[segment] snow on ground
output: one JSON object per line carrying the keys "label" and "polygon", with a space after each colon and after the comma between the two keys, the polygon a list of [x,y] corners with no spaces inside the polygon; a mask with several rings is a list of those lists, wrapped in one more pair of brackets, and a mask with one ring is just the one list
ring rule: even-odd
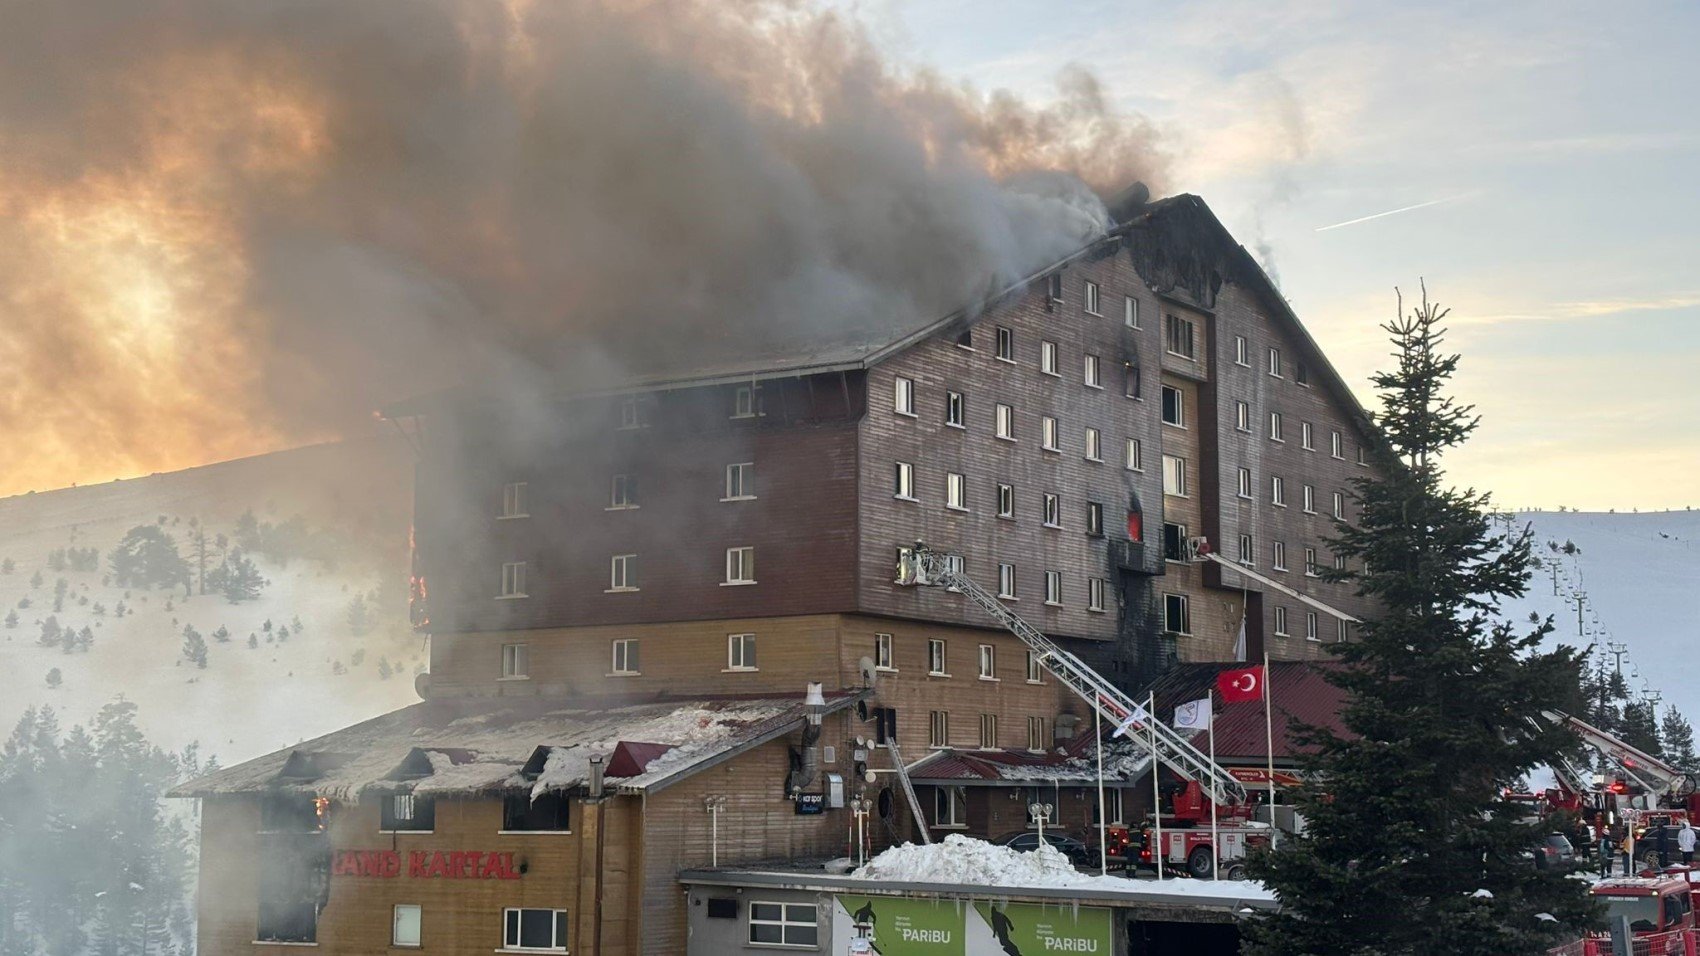
{"label": "snow on ground", "polygon": [[1261,884],[1249,881],[1214,881],[1189,879],[1137,880],[1119,876],[1092,875],[1078,871],[1064,854],[1046,845],[1027,853],[955,833],[932,845],[905,844],[886,849],[850,875],[856,878],[889,882],[932,882],[1020,888],[1075,888],[1117,893],[1190,895],[1199,897],[1273,900],[1275,895]]}
{"label": "snow on ground", "polygon": [[[1700,510],[1636,513],[1520,512],[1511,516],[1515,527],[1533,527],[1535,552],[1544,564],[1535,570],[1528,594],[1503,608],[1509,620],[1527,621],[1530,613],[1553,617],[1556,628],[1552,641],[1581,645],[1620,642],[1629,647],[1622,666],[1632,691],[1651,688],[1693,720],[1700,719],[1700,616],[1695,613],[1696,598],[1700,595]],[[1584,594],[1580,637],[1574,594]],[[1564,553],[1566,541],[1575,545],[1577,554]]]}
{"label": "snow on ground", "polygon": [[[0,617],[15,610],[18,626],[0,629],[0,738],[9,733],[26,707],[52,705],[64,727],[89,720],[101,706],[121,696],[138,704],[138,723],[155,743],[173,750],[199,740],[202,759],[214,754],[225,766],[414,702],[413,673],[427,664],[423,637],[411,633],[395,608],[363,635],[352,634],[346,611],[354,595],[373,591],[386,576],[405,584],[407,523],[411,506],[411,459],[403,447],[371,443],[321,446],[143,478],[0,499],[0,558],[15,562],[11,574],[0,574]],[[198,518],[214,533],[233,535],[236,519],[246,509],[274,523],[300,512],[313,527],[339,529],[341,544],[335,566],[297,558],[284,567],[258,558],[261,572],[271,580],[259,600],[233,605],[213,593],[184,598],[183,589],[150,591],[103,585],[110,550],[129,528],[166,518],[165,527],[188,559],[189,518]],[[88,626],[95,636],[91,649],[72,653],[40,644],[41,622],[50,615],[75,630]],[[102,555],[96,572],[54,571],[47,565],[50,550],[95,547]],[[208,643],[208,667],[199,669],[182,657],[184,624],[192,624]],[[63,609],[54,613],[54,585],[62,577],[69,586]],[[57,667],[63,685],[49,688],[45,675]],[[376,673],[384,659],[396,670],[386,681]],[[227,644],[212,637],[221,625],[231,633]],[[292,632],[286,640],[277,640],[282,625]],[[130,613],[115,616],[121,600]]]}

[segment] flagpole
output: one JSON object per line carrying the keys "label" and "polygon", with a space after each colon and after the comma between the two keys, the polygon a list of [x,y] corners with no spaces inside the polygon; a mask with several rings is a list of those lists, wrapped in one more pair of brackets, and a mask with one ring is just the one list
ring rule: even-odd
{"label": "flagpole", "polygon": [[[1218,823],[1217,801],[1211,798],[1212,880],[1219,879],[1218,864],[1221,854],[1221,848]],[[1211,765],[1216,766],[1214,744],[1214,713],[1213,698],[1214,694],[1212,690],[1210,710],[1208,714],[1209,756]]]}
{"label": "flagpole", "polygon": [[1275,847],[1278,837],[1275,812],[1276,800],[1276,786],[1273,755],[1272,718],[1272,693],[1269,682],[1271,673],[1267,645],[1263,650],[1263,685],[1266,725],[1267,769],[1269,780],[1269,821],[1271,829],[1271,850]]}
{"label": "flagpole", "polygon": [[1159,771],[1160,763],[1157,757],[1157,746],[1154,720],[1155,722],[1154,689],[1148,696],[1147,728],[1150,738],[1150,770],[1153,783],[1153,814],[1156,849],[1153,855],[1156,862],[1156,874],[1159,881],[1163,880],[1163,859],[1165,851],[1161,820]]}
{"label": "flagpole", "polygon": [[1101,875],[1107,875],[1107,825],[1104,783],[1104,734],[1102,700],[1102,694],[1094,693],[1094,699],[1097,722],[1095,726],[1097,742],[1097,789],[1100,847],[1100,863]]}

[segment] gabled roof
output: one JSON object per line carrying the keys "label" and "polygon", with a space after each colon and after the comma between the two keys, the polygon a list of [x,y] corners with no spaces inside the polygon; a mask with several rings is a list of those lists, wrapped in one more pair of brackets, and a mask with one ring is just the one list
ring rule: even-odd
{"label": "gabled roof", "polygon": [[[1211,663],[1180,663],[1147,688],[1156,696],[1156,714],[1167,723],[1178,705],[1207,696],[1214,697],[1215,749],[1218,763],[1261,765],[1267,760],[1264,708],[1260,702],[1224,704],[1215,693],[1218,672],[1247,667],[1244,663]],[[1337,666],[1326,662],[1298,662],[1271,661],[1267,677],[1271,697],[1271,712],[1275,762],[1290,766],[1309,750],[1293,738],[1294,729],[1302,724],[1328,728],[1342,737],[1348,734],[1340,719],[1340,711],[1346,700],[1346,692],[1325,679],[1325,671]],[[1193,742],[1202,748],[1204,738],[1198,735]]]}
{"label": "gabled roof", "polygon": [[[698,697],[619,705],[580,700],[470,698],[426,701],[184,783],[171,791],[172,796],[193,797],[235,794],[304,793],[351,801],[366,792],[401,792],[453,796],[510,791],[578,791],[588,783],[591,758],[625,756],[617,764],[610,760],[605,775],[610,791],[652,792],[801,727],[806,713],[800,694],[758,697]],[[827,713],[847,707],[858,698],[853,692],[827,694]]]}

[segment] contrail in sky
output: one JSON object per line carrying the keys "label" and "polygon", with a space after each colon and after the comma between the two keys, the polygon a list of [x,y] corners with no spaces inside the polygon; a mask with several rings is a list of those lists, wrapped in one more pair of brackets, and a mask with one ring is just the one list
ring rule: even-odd
{"label": "contrail in sky", "polygon": [[1315,232],[1322,232],[1420,209],[1456,200],[1464,196],[1451,196],[1419,203],[1403,207],[1316,228]]}

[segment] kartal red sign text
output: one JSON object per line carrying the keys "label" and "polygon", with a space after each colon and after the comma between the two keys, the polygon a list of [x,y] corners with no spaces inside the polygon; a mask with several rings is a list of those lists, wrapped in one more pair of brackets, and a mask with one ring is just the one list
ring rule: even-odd
{"label": "kartal red sign text", "polygon": [[[514,862],[512,852],[457,851],[441,852],[411,851],[406,854],[406,873],[412,878],[482,879],[520,879],[520,873]],[[333,876],[347,876],[393,878],[402,875],[402,852],[393,850],[341,850],[335,854],[332,870]]]}

